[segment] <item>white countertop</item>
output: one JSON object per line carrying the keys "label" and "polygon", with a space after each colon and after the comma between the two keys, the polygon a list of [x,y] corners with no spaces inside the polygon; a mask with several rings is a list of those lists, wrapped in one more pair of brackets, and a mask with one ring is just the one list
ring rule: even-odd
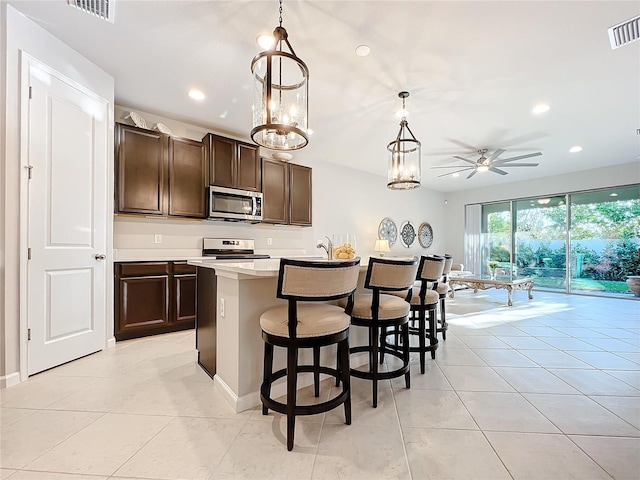
{"label": "white countertop", "polygon": [[[260,259],[241,261],[221,261],[213,259],[206,259],[190,260],[186,263],[199,267],[215,269],[218,272],[246,275],[257,277],[272,277],[278,275],[280,263],[280,258],[271,258],[269,259]],[[318,261],[326,262],[330,261],[323,258],[315,256],[293,256],[284,258],[294,258]],[[360,266],[366,268],[368,261],[368,256],[361,259]]]}

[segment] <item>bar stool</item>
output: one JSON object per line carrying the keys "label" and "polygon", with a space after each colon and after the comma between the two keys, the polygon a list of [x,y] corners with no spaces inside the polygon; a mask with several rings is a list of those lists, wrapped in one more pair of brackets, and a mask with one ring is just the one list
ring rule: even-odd
{"label": "bar stool", "polygon": [[448,281],[454,259],[452,255],[446,254],[444,255],[445,261],[441,280],[437,285],[436,289],[439,295],[440,307],[440,318],[438,322],[441,326],[437,328],[437,332],[441,332],[443,340],[446,340],[446,333],[448,329],[448,325],[446,321],[446,298],[450,288]]}
{"label": "bar stool", "polygon": [[[425,374],[425,360],[426,352],[430,350],[432,359],[435,359],[435,351],[438,347],[436,314],[439,298],[437,290],[438,282],[442,276],[446,258],[438,256],[422,256],[417,271],[417,277],[411,292],[390,292],[394,295],[409,298],[411,315],[409,324],[418,322],[418,326],[409,326],[409,334],[418,336],[418,346],[409,348],[410,352],[418,352],[420,357],[420,365],[421,373]],[[386,338],[394,332],[385,332],[383,340],[385,349],[396,349],[400,348],[397,343],[397,335],[394,335],[396,339],[396,345],[387,343]],[[426,313],[429,317],[429,329],[426,328]],[[430,340],[429,345],[425,345],[427,336]]]}
{"label": "bar stool", "polygon": [[[349,361],[349,340],[350,310],[353,305],[353,293],[357,286],[360,258],[344,261],[302,261],[282,258],[280,262],[277,297],[287,300],[287,304],[272,308],[264,312],[259,319],[265,344],[263,380],[260,390],[263,415],[267,415],[269,409],[287,415],[287,448],[290,452],[294,446],[295,419],[296,415],[310,415],[326,412],[344,403],[346,425],[351,423],[351,407]],[[319,378],[321,373],[333,376],[342,381],[342,390],[338,395],[324,402],[307,405],[296,405],[297,375],[301,372],[313,372],[315,396],[319,397]],[[341,368],[332,368],[320,365],[320,347],[337,344]],[[285,404],[271,398],[271,387],[273,382],[286,376],[287,396]],[[287,367],[273,373],[273,362],[274,346],[287,348]],[[313,365],[298,365],[298,353],[301,348],[313,348]],[[320,302],[345,298],[347,308]]]}
{"label": "bar stool", "polygon": [[[351,313],[351,324],[357,326],[363,326],[369,329],[369,340],[368,345],[350,347],[350,353],[369,352],[369,371],[364,371],[351,368],[351,373],[354,377],[372,380],[373,407],[377,407],[378,381],[397,377],[405,375],[406,388],[410,388],[410,372],[408,316],[410,309],[410,305],[405,299],[384,293],[410,290],[416,276],[418,258],[414,257],[410,259],[395,259],[370,257],[364,287],[371,290],[372,294],[362,294],[356,295]],[[403,347],[399,349],[384,349],[383,344],[379,342],[388,328],[392,328],[394,333],[401,332],[403,339]],[[402,360],[402,366],[392,371],[379,372],[378,355],[388,353]]]}

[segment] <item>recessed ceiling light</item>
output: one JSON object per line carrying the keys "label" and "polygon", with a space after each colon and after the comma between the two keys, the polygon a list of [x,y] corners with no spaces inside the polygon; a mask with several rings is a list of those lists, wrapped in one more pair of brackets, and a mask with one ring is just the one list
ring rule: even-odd
{"label": "recessed ceiling light", "polygon": [[275,41],[275,40],[272,34],[260,34],[256,39],[257,44],[262,48],[266,50],[270,49],[273,45]]}
{"label": "recessed ceiling light", "polygon": [[369,55],[370,53],[370,47],[366,45],[360,45],[356,47],[355,51],[358,56],[364,57]]}
{"label": "recessed ceiling light", "polygon": [[582,151],[582,147],[577,145],[572,147],[569,150],[570,153],[577,153]]}
{"label": "recessed ceiling light", "polygon": [[461,175],[458,173],[454,173],[453,172],[452,177],[458,177]]}
{"label": "recessed ceiling light", "polygon": [[195,89],[190,89],[188,93],[189,97],[195,100],[203,100],[205,99],[205,95],[201,90]]}
{"label": "recessed ceiling light", "polygon": [[551,107],[547,104],[542,103],[538,104],[532,109],[532,113],[538,115],[547,112],[550,108]]}
{"label": "recessed ceiling light", "polygon": [[612,193],[608,196],[613,197],[617,197],[618,195],[618,194],[614,192],[615,193]]}

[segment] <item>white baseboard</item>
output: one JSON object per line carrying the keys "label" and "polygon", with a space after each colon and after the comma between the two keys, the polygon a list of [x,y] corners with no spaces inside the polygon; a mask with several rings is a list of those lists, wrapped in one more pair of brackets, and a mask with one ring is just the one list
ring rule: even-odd
{"label": "white baseboard", "polygon": [[0,389],[10,387],[16,385],[21,382],[19,372],[14,372],[12,373],[4,376],[0,376]]}
{"label": "white baseboard", "polygon": [[107,349],[109,349],[115,347],[116,343],[116,341],[115,337],[111,337],[111,338],[107,340]]}

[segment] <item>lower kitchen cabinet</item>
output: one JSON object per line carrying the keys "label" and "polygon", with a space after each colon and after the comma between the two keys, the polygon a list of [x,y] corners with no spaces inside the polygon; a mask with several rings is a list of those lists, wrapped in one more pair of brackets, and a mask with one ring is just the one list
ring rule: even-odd
{"label": "lower kitchen cabinet", "polygon": [[117,341],[193,328],[195,324],[196,310],[196,268],[186,264],[186,262],[123,262],[115,264],[115,336]]}

